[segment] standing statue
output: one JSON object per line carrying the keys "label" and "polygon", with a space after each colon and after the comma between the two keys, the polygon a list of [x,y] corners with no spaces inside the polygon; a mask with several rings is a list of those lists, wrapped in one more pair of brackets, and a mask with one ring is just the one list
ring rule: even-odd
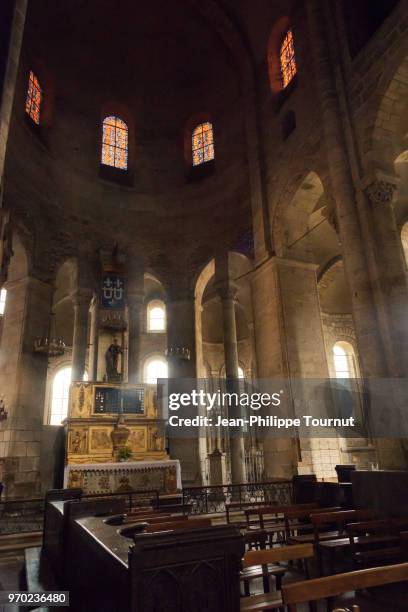
{"label": "standing statue", "polygon": [[119,381],[120,377],[118,370],[119,355],[123,354],[123,348],[118,344],[118,340],[114,337],[113,343],[110,345],[105,354],[106,368],[106,377],[109,382]]}

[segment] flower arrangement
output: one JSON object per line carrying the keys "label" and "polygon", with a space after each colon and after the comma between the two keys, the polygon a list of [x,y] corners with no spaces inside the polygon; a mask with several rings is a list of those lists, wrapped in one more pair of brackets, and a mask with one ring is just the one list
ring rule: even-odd
{"label": "flower arrangement", "polygon": [[120,462],[124,462],[129,460],[132,456],[132,450],[129,446],[125,446],[118,449],[118,459]]}

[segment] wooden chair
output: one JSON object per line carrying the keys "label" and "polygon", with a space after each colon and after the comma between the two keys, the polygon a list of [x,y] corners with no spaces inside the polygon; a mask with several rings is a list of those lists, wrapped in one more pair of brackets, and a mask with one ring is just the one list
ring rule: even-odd
{"label": "wooden chair", "polygon": [[[276,590],[280,590],[282,579],[288,568],[274,564],[250,566],[241,570],[240,575],[240,580],[243,584],[244,588],[244,592],[246,596],[250,596],[250,585],[251,581],[262,578],[264,594],[270,592],[270,576],[275,576]],[[250,530],[245,533],[243,537],[245,542],[246,550],[265,550],[268,539],[268,533],[264,530]]]}
{"label": "wooden chair", "polygon": [[[251,528],[251,523],[259,523],[259,528],[267,530],[269,537],[269,543],[271,546],[275,543],[284,543],[286,530],[285,528],[284,513],[290,510],[307,510],[318,509],[318,503],[311,503],[309,504],[285,505],[271,505],[248,510],[245,512],[247,519],[248,528]],[[251,516],[256,516],[256,521],[251,521]]]}
{"label": "wooden chair", "polygon": [[[266,505],[270,505],[270,502],[265,501],[261,502],[231,502],[225,506],[226,510],[226,523],[235,526],[239,528],[244,528],[249,526],[245,511],[251,508],[257,511],[259,507]],[[256,519],[253,523],[257,523],[259,519]]]}
{"label": "wooden chair", "polygon": [[287,509],[284,513],[286,540],[287,543],[294,543],[298,544],[303,543],[310,543],[314,541],[313,530],[313,526],[310,521],[310,515],[317,513],[323,513],[336,512],[342,510],[342,508],[338,506],[335,507],[310,509],[306,508]]}
{"label": "wooden chair", "polygon": [[297,612],[299,604],[314,602],[321,599],[331,599],[344,593],[357,590],[399,582],[408,581],[408,563],[362,570],[316,579],[283,585],[282,590],[282,596],[283,602],[288,608],[288,612]]}
{"label": "wooden chair", "polygon": [[[290,546],[276,547],[269,549],[254,551],[249,551],[244,555],[243,564],[244,569],[255,566],[267,566],[271,564],[302,559],[306,561],[314,555],[313,545],[308,544]],[[259,595],[252,595],[241,598],[240,612],[261,612],[264,610],[280,609],[283,605],[280,589],[276,591],[266,593]]]}

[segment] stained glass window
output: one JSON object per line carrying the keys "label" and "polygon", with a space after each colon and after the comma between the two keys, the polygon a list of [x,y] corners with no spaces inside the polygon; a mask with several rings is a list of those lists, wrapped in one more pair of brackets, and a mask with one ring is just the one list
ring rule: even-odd
{"label": "stained glass window", "polygon": [[281,46],[280,53],[280,58],[281,72],[283,88],[287,87],[294,77],[297,71],[295,55],[293,36],[292,31],[288,30]]}
{"label": "stained glass window", "polygon": [[102,164],[115,167],[124,170],[126,170],[128,166],[128,128],[126,123],[120,118],[113,116],[109,116],[104,119],[103,124],[102,153]]}
{"label": "stained glass window", "polygon": [[29,74],[29,79],[27,92],[26,103],[26,112],[35,123],[38,124],[40,123],[40,115],[42,99],[42,90],[37,78],[31,70]]}
{"label": "stained glass window", "polygon": [[199,165],[214,159],[214,149],[213,128],[210,121],[197,125],[192,134],[192,158],[193,166]]}

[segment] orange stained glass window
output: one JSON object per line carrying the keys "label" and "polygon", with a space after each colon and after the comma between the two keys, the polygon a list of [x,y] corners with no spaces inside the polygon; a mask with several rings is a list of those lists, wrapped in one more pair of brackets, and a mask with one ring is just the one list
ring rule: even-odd
{"label": "orange stained glass window", "polygon": [[121,119],[114,116],[109,116],[104,119],[103,124],[102,153],[102,164],[115,167],[124,170],[126,170],[128,166],[128,125]]}
{"label": "orange stained glass window", "polygon": [[213,159],[214,159],[214,149],[213,128],[211,122],[206,122],[196,126],[192,133],[192,160],[193,166],[197,166]]}
{"label": "orange stained glass window", "polygon": [[285,89],[295,76],[297,71],[295,55],[293,36],[292,31],[288,30],[281,46],[280,53],[280,57],[281,73],[283,86]]}
{"label": "orange stained glass window", "polygon": [[40,85],[38,79],[32,71],[30,71],[28,85],[25,111],[36,124],[40,124],[40,115],[42,99],[42,90]]}

